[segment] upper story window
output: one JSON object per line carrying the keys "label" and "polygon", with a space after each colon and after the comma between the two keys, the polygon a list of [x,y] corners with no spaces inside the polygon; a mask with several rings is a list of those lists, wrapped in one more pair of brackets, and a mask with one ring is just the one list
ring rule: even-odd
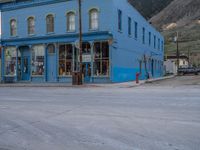
{"label": "upper story window", "polygon": [[158,39],[158,50],[160,50],[160,39]]}
{"label": "upper story window", "polygon": [[120,10],[118,10],[118,30],[121,31],[122,31],[122,11]]}
{"label": "upper story window", "polygon": [[135,36],[134,34],[136,40],[138,37],[138,24],[139,23],[135,22]]}
{"label": "upper story window", "polygon": [[156,47],[156,36],[154,34],[154,50]]}
{"label": "upper story window", "polygon": [[128,34],[129,36],[132,35],[132,20],[129,16],[128,18]]}
{"label": "upper story window", "polygon": [[35,21],[34,17],[30,17],[27,19],[28,27],[28,34],[31,35],[35,34]]}
{"label": "upper story window", "polygon": [[164,42],[162,40],[161,44],[161,48],[163,52],[164,50]]}
{"label": "upper story window", "polygon": [[145,43],[145,28],[143,26],[142,31],[142,41],[144,45]]}
{"label": "upper story window", "polygon": [[67,15],[67,30],[68,32],[72,32],[75,31],[76,27],[76,23],[75,14],[74,12],[68,12]]}
{"label": "upper story window", "polygon": [[97,9],[91,9],[89,12],[89,26],[91,30],[97,30],[99,27],[99,14]]}
{"label": "upper story window", "polygon": [[12,36],[16,36],[17,34],[17,21],[14,19],[13,18],[10,22],[10,35]]}
{"label": "upper story window", "polygon": [[50,14],[46,16],[46,27],[47,33],[53,33],[54,31],[54,16],[51,14]]}
{"label": "upper story window", "polygon": [[151,46],[151,32],[149,32],[149,46]]}

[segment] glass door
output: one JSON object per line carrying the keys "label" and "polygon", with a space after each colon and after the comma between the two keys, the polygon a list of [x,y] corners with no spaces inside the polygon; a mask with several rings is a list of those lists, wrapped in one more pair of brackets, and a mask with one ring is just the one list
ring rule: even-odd
{"label": "glass door", "polygon": [[88,83],[89,81],[90,83],[91,73],[91,64],[89,63],[83,63],[82,68],[83,73],[84,77],[84,82]]}

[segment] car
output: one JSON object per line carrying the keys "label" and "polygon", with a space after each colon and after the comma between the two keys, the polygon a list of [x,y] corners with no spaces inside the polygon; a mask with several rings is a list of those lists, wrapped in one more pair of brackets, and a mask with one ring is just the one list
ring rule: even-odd
{"label": "car", "polygon": [[180,68],[178,69],[178,73],[179,75],[192,74],[199,75],[200,73],[200,68],[190,67],[186,68]]}

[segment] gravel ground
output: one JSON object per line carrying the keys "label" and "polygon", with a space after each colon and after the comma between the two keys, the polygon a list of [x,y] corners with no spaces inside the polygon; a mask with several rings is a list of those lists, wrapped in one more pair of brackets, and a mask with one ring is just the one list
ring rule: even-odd
{"label": "gravel ground", "polygon": [[137,87],[114,87],[115,85],[107,87],[88,87],[84,88],[58,87],[12,87],[0,87],[0,150],[200,150],[200,76],[185,76],[147,84]]}

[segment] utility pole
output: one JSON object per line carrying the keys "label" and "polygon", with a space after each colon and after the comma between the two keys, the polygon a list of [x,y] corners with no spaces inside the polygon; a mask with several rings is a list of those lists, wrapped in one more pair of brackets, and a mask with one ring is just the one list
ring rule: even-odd
{"label": "utility pole", "polygon": [[178,74],[179,66],[179,61],[180,63],[179,58],[179,34],[177,30],[177,36],[176,34],[175,40],[177,48],[177,53],[176,51],[177,59],[177,72]]}
{"label": "utility pole", "polygon": [[188,64],[190,68],[190,49],[188,47]]}
{"label": "utility pole", "polygon": [[75,47],[76,45],[77,50],[79,50],[79,55],[78,57],[80,58],[77,58],[77,62],[80,62],[79,63],[79,64],[77,63],[76,65],[76,70],[77,71],[73,72],[72,77],[72,85],[82,85],[83,83],[83,78],[82,73],[83,75],[82,62],[82,11],[81,0],[77,0],[78,6],[79,23],[79,38],[75,43]]}
{"label": "utility pole", "polygon": [[82,79],[83,81],[82,77],[83,79],[82,74],[83,73],[82,66],[82,7],[81,0],[78,0],[79,10],[79,45],[80,59],[79,57],[80,61],[80,69],[79,67],[80,73],[80,80],[81,84],[80,82],[81,86],[83,84]]}

